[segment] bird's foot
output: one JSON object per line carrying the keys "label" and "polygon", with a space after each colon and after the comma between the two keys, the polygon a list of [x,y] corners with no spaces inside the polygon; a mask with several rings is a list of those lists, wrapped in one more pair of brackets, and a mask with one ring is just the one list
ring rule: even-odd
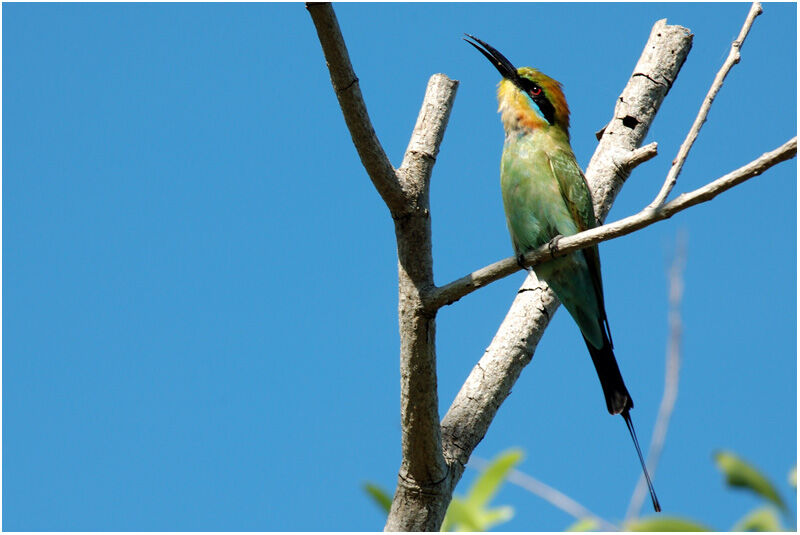
{"label": "bird's foot", "polygon": [[558,252],[558,243],[561,238],[563,238],[563,235],[558,234],[549,241],[548,246],[551,258],[555,258],[555,257]]}
{"label": "bird's foot", "polygon": [[518,254],[516,257],[517,264],[524,270],[530,270],[531,268],[525,265],[524,256],[524,254]]}

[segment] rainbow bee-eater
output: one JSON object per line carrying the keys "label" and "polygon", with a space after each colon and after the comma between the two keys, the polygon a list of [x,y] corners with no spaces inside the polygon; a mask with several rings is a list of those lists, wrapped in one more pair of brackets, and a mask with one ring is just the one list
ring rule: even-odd
{"label": "rainbow bee-eater", "polygon": [[[562,236],[571,235],[597,226],[590,189],[571,149],[569,134],[569,109],[559,82],[530,67],[515,68],[508,59],[491,46],[471,35],[467,35],[473,42],[466,40],[493,64],[503,77],[497,91],[500,113],[505,132],[505,142],[501,162],[501,188],[507,223],[514,251],[521,265],[524,254]],[[534,270],[538,278],[548,283],[579,327],[599,377],[609,413],[622,415],[632,438],[646,478],[655,510],[661,510],[642,456],[630,415],[633,402],[622,378],[615,356],[605,309],[598,247],[596,245],[535,265]]]}

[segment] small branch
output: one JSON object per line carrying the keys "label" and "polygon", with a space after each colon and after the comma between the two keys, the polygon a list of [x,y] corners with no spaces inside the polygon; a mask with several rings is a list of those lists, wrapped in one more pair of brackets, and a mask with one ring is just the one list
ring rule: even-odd
{"label": "small branch", "polygon": [[453,303],[465,296],[491,283],[506,277],[522,269],[517,262],[516,258],[511,256],[477,270],[448,284],[437,288],[430,293],[427,300],[427,308],[434,310]]}
{"label": "small branch", "polygon": [[688,156],[689,152],[705,122],[711,106],[725,79],[732,67],[740,61],[740,51],[754,21],[756,17],[762,13],[760,2],[756,2],[752,5],[737,39],[733,42],[728,56],[720,70],[717,74],[707,94],[696,118],[686,138],[681,146],[663,185],[660,191],[654,200],[648,207],[655,208],[664,204],[669,194],[675,186],[677,179]]}
{"label": "small branch", "polygon": [[[554,488],[527,474],[513,468],[508,474],[507,480],[512,483],[543,499],[563,511],[577,519],[589,518],[595,520],[602,531],[619,531],[619,527],[598,516],[578,502]],[[480,470],[484,470],[490,462],[474,455],[470,460],[468,465]]]}
{"label": "small branch", "polygon": [[624,165],[629,172],[639,165],[653,158],[658,155],[657,148],[658,146],[656,142],[652,142],[652,143],[634,150],[629,153],[629,157]]}
{"label": "small branch", "polygon": [[405,200],[395,172],[378,139],[370,120],[356,76],[353,70],[335,13],[330,3],[309,3],[305,4],[315,26],[331,77],[331,81],[348,128],[363,165],[374,185],[393,214],[402,212],[405,207]]}
{"label": "small branch", "polygon": [[[672,201],[655,209],[646,208],[639,213],[620,220],[569,236],[561,238],[557,243],[555,249],[546,244],[526,254],[523,260],[526,266],[531,267],[555,257],[564,256],[572,252],[592,245],[628,234],[657,222],[667,219],[691,206],[709,201],[719,194],[749,179],[762,173],[769,168],[796,155],[797,149],[796,136],[780,147],[760,157],[746,165],[694,191],[682,194]],[[433,291],[428,299],[428,307],[439,307],[449,304],[474,291],[506,276],[520,269],[514,257],[509,257],[483,268]]]}
{"label": "small branch", "polygon": [[[651,475],[654,479],[665,441],[667,432],[678,394],[679,374],[681,362],[681,343],[682,325],[680,309],[684,288],[684,279],[683,275],[686,262],[686,232],[680,232],[677,237],[675,256],[669,272],[669,305],[668,322],[670,331],[667,345],[666,356],[665,385],[657,419],[651,439],[647,460],[647,465]],[[626,523],[640,514],[641,508],[647,492],[646,482],[643,474],[641,474],[631,498],[626,517]]]}

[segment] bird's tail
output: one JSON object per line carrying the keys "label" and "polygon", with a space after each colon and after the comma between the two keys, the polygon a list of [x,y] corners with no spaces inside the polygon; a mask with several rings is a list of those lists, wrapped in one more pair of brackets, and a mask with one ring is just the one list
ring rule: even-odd
{"label": "bird's tail", "polygon": [[600,380],[609,413],[618,414],[633,408],[633,401],[623,381],[613,350],[611,343],[603,329],[603,346],[599,349],[594,347],[590,341],[584,337],[588,349]]}
{"label": "bird's tail", "polygon": [[601,349],[596,348],[584,337],[602,386],[609,413],[614,414],[621,414],[626,424],[632,439],[645,476],[655,512],[660,512],[661,509],[641,451],[635,431],[629,412],[633,407],[633,401],[624,383],[614,354],[612,344],[603,330],[603,345]]}
{"label": "bird's tail", "polygon": [[635,446],[642,468],[648,487],[651,499],[655,512],[660,512],[661,510],[660,504],[657,497],[640,448],[633,424],[629,413],[629,409],[625,409],[621,414],[626,424]]}

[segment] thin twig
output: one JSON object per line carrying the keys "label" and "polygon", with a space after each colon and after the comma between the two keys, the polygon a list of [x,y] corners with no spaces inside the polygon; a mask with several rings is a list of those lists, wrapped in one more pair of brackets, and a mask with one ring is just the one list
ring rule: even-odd
{"label": "thin twig", "polygon": [[653,142],[652,143],[635,149],[629,153],[628,158],[624,165],[627,171],[632,171],[637,166],[657,156],[658,143]]}
{"label": "thin twig", "polygon": [[[619,531],[619,527],[597,515],[578,502],[558,490],[523,472],[516,469],[511,469],[506,477],[508,481],[543,499],[563,511],[577,519],[588,518],[594,520],[602,531]],[[483,458],[473,455],[467,465],[480,471],[485,470],[490,463]]]}
{"label": "thin twig", "polygon": [[711,106],[725,79],[732,67],[740,61],[740,51],[745,40],[756,17],[762,13],[760,2],[756,2],[752,5],[737,39],[733,42],[728,56],[720,70],[717,74],[705,98],[697,116],[686,138],[682,144],[660,191],[648,208],[655,208],[664,204],[669,194],[674,187],[691,148],[698,136],[700,130],[705,122]]}
{"label": "thin twig", "polygon": [[[677,398],[681,360],[682,323],[680,310],[684,289],[684,272],[687,254],[687,240],[685,231],[680,231],[676,239],[676,248],[674,258],[668,274],[669,284],[669,310],[668,314],[669,334],[666,352],[665,386],[650,444],[647,460],[647,466],[654,479]],[[639,515],[647,492],[646,482],[643,473],[639,479],[632,495],[625,519],[626,523]]]}
{"label": "thin twig", "polygon": [[[670,218],[675,214],[692,206],[711,200],[719,194],[755,176],[759,175],[776,164],[794,157],[797,152],[797,138],[794,137],[778,148],[727,174],[694,191],[682,194],[670,202],[655,209],[647,208],[632,216],[560,239],[554,247],[546,244],[525,255],[524,262],[526,266],[535,266],[554,257],[563,256],[572,252],[592,245],[628,234],[657,222]],[[508,257],[483,268],[441,287],[436,288],[427,298],[427,307],[436,308],[452,303],[474,291],[519,270],[515,257]]]}

